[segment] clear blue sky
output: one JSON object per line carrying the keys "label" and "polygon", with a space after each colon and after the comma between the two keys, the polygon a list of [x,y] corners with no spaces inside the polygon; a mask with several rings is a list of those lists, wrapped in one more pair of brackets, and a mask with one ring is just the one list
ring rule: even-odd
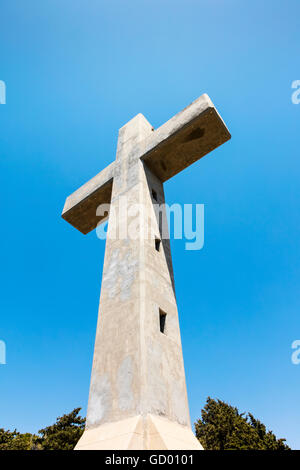
{"label": "clear blue sky", "polygon": [[7,85],[7,105],[0,105],[1,254],[0,337],[7,345],[7,365],[0,365],[0,427],[33,432],[53,422],[57,416],[80,406],[86,411],[105,242],[97,239],[95,231],[85,237],[60,218],[65,197],[115,159],[118,128],[141,111],[156,128],[204,92],[208,93],[224,118],[232,134],[232,140],[166,183],[165,188],[168,203],[205,203],[205,247],[199,252],[184,250],[184,241],[172,241],[172,248],[191,415],[193,421],[198,417],[208,395],[225,400],[245,411],[250,411],[293,447],[300,448],[299,421],[300,366],[291,363],[291,342],[300,338],[299,180],[300,176],[299,143],[300,106],[291,103],[291,82],[300,78],[299,57],[299,1],[179,0],[0,0],[0,77]]}

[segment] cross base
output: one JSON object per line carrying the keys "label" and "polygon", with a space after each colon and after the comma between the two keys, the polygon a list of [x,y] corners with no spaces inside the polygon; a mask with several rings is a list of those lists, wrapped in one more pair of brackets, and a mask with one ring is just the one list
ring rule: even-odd
{"label": "cross base", "polygon": [[111,423],[106,423],[95,428],[86,430],[77,444],[74,450],[203,450],[203,448],[193,433],[190,427],[184,426],[165,418],[149,414],[145,416],[139,415],[123,420]]}

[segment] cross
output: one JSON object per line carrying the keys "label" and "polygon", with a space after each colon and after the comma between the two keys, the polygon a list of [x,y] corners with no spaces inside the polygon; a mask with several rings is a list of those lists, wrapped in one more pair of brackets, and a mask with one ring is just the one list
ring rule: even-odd
{"label": "cross", "polygon": [[[80,450],[89,449],[202,449],[191,429],[177,307],[173,279],[173,272],[169,236],[162,239],[160,223],[152,237],[118,238],[112,236],[113,222],[108,215],[107,235],[96,337],[88,406],[86,428],[76,447]],[[120,200],[125,196],[129,202],[143,205],[145,218],[153,214],[155,204],[164,205],[165,201],[163,183],[231,138],[222,119],[208,96],[204,94],[156,130],[151,125],[141,113],[137,115],[119,130],[116,160],[66,199],[62,217],[85,235],[107,219],[107,212],[99,215],[98,206],[109,203],[109,213],[118,213],[117,225],[120,230],[126,219]],[[166,214],[163,209],[162,218],[166,222]]]}

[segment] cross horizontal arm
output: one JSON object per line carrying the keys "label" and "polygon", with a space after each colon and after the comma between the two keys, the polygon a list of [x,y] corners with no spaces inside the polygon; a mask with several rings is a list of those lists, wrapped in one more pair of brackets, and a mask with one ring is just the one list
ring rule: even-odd
{"label": "cross horizontal arm", "polygon": [[103,170],[90,180],[69,196],[66,200],[62,214],[62,218],[68,222],[85,235],[86,234],[95,228],[101,220],[102,217],[96,216],[96,209],[101,204],[109,204],[111,200],[112,186],[115,165],[114,161]]}
{"label": "cross horizontal arm", "polygon": [[151,171],[163,182],[175,175],[219,146],[229,140],[231,136],[225,124],[207,94],[203,94],[190,105],[177,114],[147,137],[143,144],[143,153],[141,157]]}
{"label": "cross horizontal arm", "polygon": [[[119,136],[119,144],[134,146],[134,159],[144,161],[147,167],[157,176],[160,181],[164,182],[230,139],[231,135],[207,94],[203,94],[190,105],[184,109],[156,130],[151,131],[141,142],[136,143],[132,136],[132,142],[127,143],[130,139],[122,143]],[[109,204],[111,200],[113,179],[118,167],[116,162],[114,162],[68,197],[62,213],[62,217],[81,232],[86,235],[107,217],[96,215],[97,207],[102,204]],[[126,124],[127,133],[130,128],[130,124],[133,120]],[[130,154],[128,148],[124,155]],[[147,120],[142,116],[145,122]]]}

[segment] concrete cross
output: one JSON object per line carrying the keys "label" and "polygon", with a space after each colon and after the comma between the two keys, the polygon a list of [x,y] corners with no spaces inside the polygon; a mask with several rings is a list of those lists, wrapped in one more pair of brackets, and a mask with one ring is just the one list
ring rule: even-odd
{"label": "concrete cross", "polygon": [[[113,228],[109,218],[101,291],[86,427],[83,435],[77,445],[77,449],[202,449],[191,429],[174,283],[169,238],[161,239],[161,227],[157,222],[157,233],[150,239],[143,237],[121,239],[110,236]],[[231,138],[225,125],[208,96],[204,94],[155,131],[142,114],[136,116],[119,130],[116,160],[66,199],[62,217],[85,235],[106,218],[97,216],[97,209],[100,204],[107,204],[120,215],[117,221],[120,229],[126,218],[119,211],[121,197],[125,195],[131,203],[140,203],[145,209],[145,218],[153,214],[155,204],[165,204],[163,183]],[[163,223],[166,219],[166,214],[163,210]]]}

